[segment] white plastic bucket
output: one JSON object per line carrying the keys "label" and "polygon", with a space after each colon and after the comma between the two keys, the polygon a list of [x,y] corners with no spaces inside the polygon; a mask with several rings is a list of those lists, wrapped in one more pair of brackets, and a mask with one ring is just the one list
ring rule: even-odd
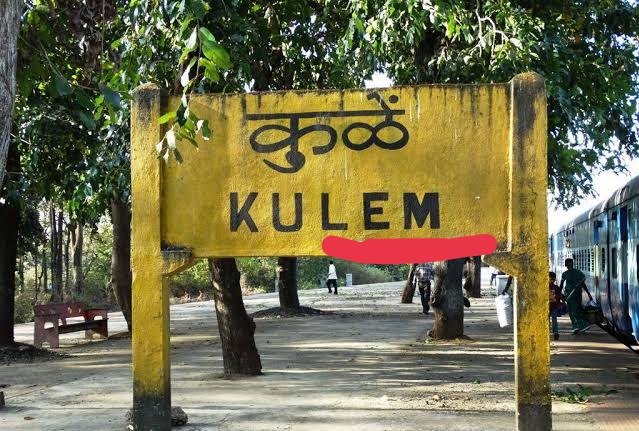
{"label": "white plastic bucket", "polygon": [[512,297],[509,295],[500,295],[495,298],[495,302],[497,311],[498,319],[500,327],[505,327],[511,325],[513,322],[513,314]]}

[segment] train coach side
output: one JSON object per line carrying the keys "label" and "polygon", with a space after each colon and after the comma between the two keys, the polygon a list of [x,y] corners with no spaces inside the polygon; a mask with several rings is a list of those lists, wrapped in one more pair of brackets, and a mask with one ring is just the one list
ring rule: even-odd
{"label": "train coach side", "polygon": [[574,259],[575,267],[581,270],[586,276],[586,282],[591,292],[601,305],[605,317],[618,334],[629,340],[634,337],[639,342],[639,282],[637,269],[639,265],[639,176],[634,178],[607,199],[563,226],[549,238],[550,258],[550,266],[557,274],[559,280],[564,269],[564,260],[569,257]]}
{"label": "train coach side", "polygon": [[639,226],[638,222],[639,212],[639,177],[636,177],[612,195],[606,203],[606,217],[608,224],[608,228],[606,232],[608,247],[605,256],[609,264],[602,276],[607,278],[607,299],[609,310],[609,320],[620,334],[629,338],[634,332],[635,338],[639,340],[639,283],[637,269],[639,265]]}

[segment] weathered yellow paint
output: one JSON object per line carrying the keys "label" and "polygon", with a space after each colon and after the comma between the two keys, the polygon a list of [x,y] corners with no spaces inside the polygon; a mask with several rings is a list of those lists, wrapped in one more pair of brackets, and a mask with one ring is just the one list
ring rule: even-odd
{"label": "weathered yellow paint", "polygon": [[[154,150],[162,131],[157,121],[163,111],[159,89],[148,85],[137,90],[132,112],[132,168],[133,218],[132,246],[134,331],[133,335],[134,421],[137,429],[170,429],[170,378],[168,294],[163,278],[188,266],[194,258],[269,255],[322,255],[321,243],[326,235],[337,234],[351,239],[423,237],[452,237],[489,233],[497,239],[498,251],[486,259],[515,277],[515,359],[518,430],[551,430],[550,410],[546,228],[546,120],[544,83],[537,74],[524,74],[503,85],[401,87],[377,91],[389,107],[382,111],[378,100],[368,98],[370,90],[272,93],[257,95],[195,96],[190,108],[209,121],[215,137],[210,142],[199,141],[199,148],[181,146],[185,164],[163,163]],[[439,226],[432,225],[432,213],[423,226],[404,227],[403,193],[415,193],[421,201],[425,193],[438,193]],[[408,138],[405,145],[395,151],[375,146],[358,150],[346,147],[342,134],[356,122],[361,129],[346,136],[359,143],[370,137],[361,128],[372,128],[385,121],[396,129],[380,131],[379,137],[389,142],[402,138],[401,127],[405,127]],[[299,149],[286,159],[291,143],[271,153],[256,153],[250,142],[257,129],[275,125],[258,140],[265,145],[287,138],[296,120],[300,131],[310,126],[316,129],[299,140]],[[231,227],[230,195],[237,193],[239,209],[251,192],[258,193],[249,212],[258,232],[251,232],[247,223],[241,223],[235,232]],[[295,221],[294,194],[302,194],[302,226],[291,232],[277,231],[273,213],[273,194],[279,194],[281,225],[290,225]],[[362,194],[373,192],[389,193],[386,201],[373,200],[370,222],[389,222],[387,229],[366,229]],[[328,194],[329,222],[348,224],[346,230],[326,230],[322,223],[322,193]],[[326,145],[332,132],[335,136],[335,147],[313,154],[313,148]],[[255,115],[292,114],[284,119],[255,118]],[[296,172],[280,173],[273,166]]]}
{"label": "weathered yellow paint", "polygon": [[156,86],[148,85],[136,89],[131,117],[132,173],[132,210],[131,255],[133,282],[132,287],[132,305],[133,323],[132,345],[134,410],[134,420],[138,430],[170,430],[170,356],[168,288],[163,278],[164,263],[161,253],[161,220],[160,216],[161,200],[161,164],[154,147],[161,137],[161,130],[157,120],[161,112],[160,90]]}
{"label": "weathered yellow paint", "polygon": [[547,188],[546,110],[544,81],[536,74],[517,75],[511,82],[513,106],[511,113],[510,141],[511,153],[511,190],[510,197],[512,212],[510,220],[511,246],[509,251],[486,256],[487,261],[515,277],[514,299],[515,329],[515,366],[518,430],[550,430],[552,426],[551,417],[548,303],[547,214],[546,192]]}
{"label": "weathered yellow paint", "polygon": [[194,265],[197,261],[193,257],[191,252],[187,250],[162,250],[163,266],[162,274],[165,276],[173,275],[185,270]]}
{"label": "weathered yellow paint", "polygon": [[[330,126],[337,134],[336,147],[324,154],[313,154],[312,148],[328,143],[328,133],[315,131],[300,139],[299,150],[305,157],[305,164],[296,173],[280,173],[268,166],[264,160],[286,167],[291,167],[284,157],[290,147],[268,154],[254,152],[249,141],[250,136],[257,128],[271,124],[289,128],[290,120],[250,120],[247,115],[270,113],[348,112],[366,110],[382,112],[378,101],[368,99],[369,90],[305,92],[282,92],[259,94],[193,96],[190,109],[209,121],[214,136],[209,142],[199,141],[199,149],[187,144],[180,147],[185,163],[170,162],[163,178],[162,236],[165,243],[191,249],[195,257],[223,256],[322,255],[321,242],[328,234],[335,234],[357,240],[369,238],[450,237],[491,233],[505,251],[507,242],[509,156],[510,88],[508,84],[491,85],[400,87],[378,91],[390,108],[406,110],[404,115],[394,115],[393,119],[406,127],[410,138],[402,149],[390,150],[375,146],[359,151],[347,148],[342,139],[343,132],[351,123],[362,122],[374,126],[383,121],[384,116],[300,118],[299,129],[317,124]],[[429,218],[420,229],[414,222],[411,230],[404,228],[403,193],[416,193],[421,201],[425,193],[439,193],[440,227],[432,230]],[[230,229],[230,194],[237,192],[239,208],[251,191],[259,193],[250,211],[259,232],[251,232],[243,222],[236,233]],[[384,213],[371,216],[373,221],[386,221],[391,224],[388,230],[365,230],[363,224],[363,192],[388,192],[388,200],[374,202]],[[273,226],[272,193],[279,193],[283,224],[294,224],[294,194],[302,193],[302,226],[297,232],[277,232]],[[348,223],[348,230],[322,230],[321,193],[329,193],[330,222]],[[278,131],[260,136],[262,143],[272,143],[288,136]],[[389,142],[402,136],[398,130],[390,128],[380,134]],[[389,103],[392,95],[400,97],[397,103]]]}

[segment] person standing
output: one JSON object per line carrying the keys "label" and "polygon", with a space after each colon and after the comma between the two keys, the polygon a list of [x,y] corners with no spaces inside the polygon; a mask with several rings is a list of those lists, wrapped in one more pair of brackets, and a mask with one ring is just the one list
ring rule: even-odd
{"label": "person standing", "polygon": [[554,341],[559,339],[558,324],[557,320],[559,316],[560,312],[560,308],[562,303],[563,297],[561,293],[561,289],[556,283],[556,273],[551,271],[549,274],[549,314],[551,322],[551,331],[553,334]]}
{"label": "person standing", "polygon": [[332,293],[333,291],[331,289],[331,284],[334,288],[334,293],[336,295],[338,294],[337,283],[337,278],[336,269],[332,260],[329,263],[327,282],[328,293]]}
{"label": "person standing", "polygon": [[490,283],[490,286],[497,286],[497,276],[499,275],[499,271],[497,268],[493,267],[492,267]]}
{"label": "person standing", "polygon": [[431,262],[417,264],[415,271],[414,280],[419,291],[423,312],[426,315],[429,311],[429,304],[431,293],[431,281],[433,278],[433,266]]}
{"label": "person standing", "polygon": [[565,267],[568,269],[562,273],[562,278],[560,286],[567,303],[569,316],[572,324],[572,333],[574,334],[588,330],[592,326],[584,319],[582,308],[582,287],[586,278],[583,272],[578,269],[574,268],[574,262],[572,258],[567,258],[565,261]]}

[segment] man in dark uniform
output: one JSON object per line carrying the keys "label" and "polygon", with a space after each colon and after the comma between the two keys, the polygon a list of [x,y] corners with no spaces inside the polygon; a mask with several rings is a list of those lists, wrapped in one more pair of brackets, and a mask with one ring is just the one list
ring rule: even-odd
{"label": "man in dark uniform", "polygon": [[588,330],[592,326],[584,318],[582,307],[582,287],[585,281],[585,274],[578,269],[574,268],[574,262],[572,258],[566,258],[565,263],[567,270],[562,273],[562,278],[560,288],[563,289],[563,294],[566,299],[568,310],[572,325],[572,333],[574,334]]}

